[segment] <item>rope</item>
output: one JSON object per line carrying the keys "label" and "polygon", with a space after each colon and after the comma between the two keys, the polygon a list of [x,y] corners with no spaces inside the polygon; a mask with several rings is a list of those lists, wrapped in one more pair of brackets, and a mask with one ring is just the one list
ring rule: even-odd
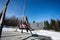
{"label": "rope", "polygon": [[26,0],[24,0],[23,12],[23,17],[25,14],[25,12]]}
{"label": "rope", "polygon": [[14,9],[14,0],[10,0],[12,1],[11,4]]}

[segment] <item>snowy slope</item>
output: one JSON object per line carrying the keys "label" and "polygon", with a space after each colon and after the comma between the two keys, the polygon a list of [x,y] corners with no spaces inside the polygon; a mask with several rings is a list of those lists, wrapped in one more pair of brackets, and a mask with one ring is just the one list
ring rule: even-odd
{"label": "snowy slope", "polygon": [[52,40],[60,40],[60,32],[57,32],[45,30],[40,30],[38,31],[34,31],[31,33],[41,35],[48,36],[52,38]]}
{"label": "snowy slope", "polygon": [[[51,31],[45,30],[37,30],[39,31],[36,30],[31,32],[34,34],[46,36],[48,36],[52,38],[52,40],[60,40],[60,32]],[[16,29],[14,28],[3,28],[3,31],[15,31]],[[17,29],[18,33],[20,31],[22,30]],[[26,30],[23,31],[26,32]],[[30,32],[29,31],[29,33],[30,33]]]}

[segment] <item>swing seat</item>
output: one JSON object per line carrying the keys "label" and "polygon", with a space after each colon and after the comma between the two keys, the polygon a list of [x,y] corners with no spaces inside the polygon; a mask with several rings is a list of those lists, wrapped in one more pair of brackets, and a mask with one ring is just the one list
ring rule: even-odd
{"label": "swing seat", "polygon": [[18,28],[21,29],[28,29],[26,28]]}

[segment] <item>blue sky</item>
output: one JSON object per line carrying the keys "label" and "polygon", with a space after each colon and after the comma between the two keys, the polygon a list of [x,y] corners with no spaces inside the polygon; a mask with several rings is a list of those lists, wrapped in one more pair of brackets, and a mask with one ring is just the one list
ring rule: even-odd
{"label": "blue sky", "polygon": [[[26,0],[26,5],[25,12],[25,16],[27,16],[30,23],[31,22],[36,21],[36,22],[40,22],[46,20],[50,21],[50,19],[60,19],[60,0]],[[23,6],[24,0],[10,0],[10,2],[7,9],[6,13],[6,17],[17,16],[15,17],[20,18],[22,15]],[[6,2],[6,0],[0,0],[0,13],[3,8]]]}

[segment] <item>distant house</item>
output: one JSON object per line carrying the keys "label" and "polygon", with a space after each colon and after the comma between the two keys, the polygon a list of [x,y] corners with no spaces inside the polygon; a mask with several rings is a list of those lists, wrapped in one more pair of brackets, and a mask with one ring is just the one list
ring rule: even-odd
{"label": "distant house", "polygon": [[36,23],[30,23],[30,27],[33,29],[39,29],[37,30],[42,29],[44,28],[44,22],[40,22]]}

